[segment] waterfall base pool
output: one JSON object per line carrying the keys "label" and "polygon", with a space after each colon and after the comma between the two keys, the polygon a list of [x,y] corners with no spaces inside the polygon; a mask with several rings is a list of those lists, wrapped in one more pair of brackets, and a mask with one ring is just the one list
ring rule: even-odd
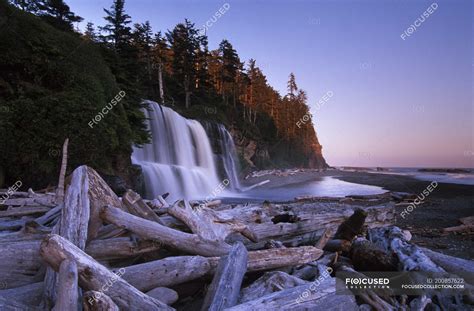
{"label": "waterfall base pool", "polygon": [[302,196],[338,197],[344,197],[350,195],[372,195],[384,193],[388,191],[380,187],[354,183],[343,181],[331,176],[325,176],[319,179],[307,182],[295,183],[282,186],[272,187],[270,183],[261,188],[257,187],[246,192],[234,193],[227,192],[225,196],[221,198],[224,202],[231,203],[254,202],[258,202],[266,200],[274,202],[282,202],[294,200],[295,197]]}

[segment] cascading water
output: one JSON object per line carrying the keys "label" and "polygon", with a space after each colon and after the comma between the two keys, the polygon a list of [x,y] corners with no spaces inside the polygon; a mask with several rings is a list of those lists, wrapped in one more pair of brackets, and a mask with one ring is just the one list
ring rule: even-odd
{"label": "cascading water", "polygon": [[188,120],[169,108],[161,106],[154,102],[147,102],[150,108],[144,112],[148,120],[148,127],[152,136],[152,143],[139,148],[134,148],[132,156],[132,163],[141,165],[144,174],[146,194],[146,198],[154,198],[169,191],[171,201],[182,198],[189,199],[207,197],[219,183],[209,140],[204,129],[198,121]]}
{"label": "cascading water", "polygon": [[216,163],[219,169],[223,173],[224,177],[229,179],[231,189],[236,190],[240,190],[239,169],[237,154],[233,138],[224,125],[216,123],[206,123],[205,127],[208,134],[211,138],[211,143],[214,143],[214,150],[216,158]]}
{"label": "cascading water", "polygon": [[[145,186],[145,197],[152,199],[167,192],[170,192],[169,203],[179,199],[202,199],[211,196],[215,190],[222,182],[218,177],[214,157],[209,139],[203,127],[198,121],[186,119],[171,109],[147,100],[149,107],[144,113],[148,120],[147,125],[152,137],[152,142],[140,148],[133,148],[132,163],[140,165],[143,171]],[[236,167],[229,168],[236,163],[226,159],[225,171],[233,187],[239,184]],[[228,136],[221,144],[227,148],[224,154],[229,150],[235,153],[235,148],[229,145],[232,141],[229,133],[221,126],[222,136],[226,132]]]}

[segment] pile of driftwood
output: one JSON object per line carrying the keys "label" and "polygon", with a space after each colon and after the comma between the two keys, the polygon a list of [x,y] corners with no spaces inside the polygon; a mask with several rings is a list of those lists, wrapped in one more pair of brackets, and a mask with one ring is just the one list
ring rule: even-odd
{"label": "pile of driftwood", "polygon": [[266,170],[254,171],[248,174],[244,179],[255,178],[271,175],[276,176],[280,176],[285,177],[295,175],[298,173],[310,171],[321,171],[318,169],[310,169],[296,168],[294,169],[276,169]]}
{"label": "pile of driftwood", "polygon": [[474,216],[472,216],[468,217],[460,218],[459,221],[462,225],[452,227],[444,228],[443,231],[445,233],[461,233],[474,234]]}
{"label": "pile of driftwood", "polygon": [[152,201],[145,200],[129,189],[120,199],[96,172],[88,166],[77,167],[68,178],[64,179],[65,165],[64,160],[58,189],[55,193],[13,192],[2,204],[0,214],[0,310],[175,310],[321,310],[332,309],[363,310],[422,309],[428,305],[448,308],[465,306],[466,300],[458,297],[398,297],[373,293],[359,296],[336,295],[334,271],[373,271],[428,269],[435,271],[473,271],[473,263],[421,249],[409,243],[409,233],[391,226],[395,218],[394,203],[369,200],[370,204],[359,204],[363,198],[349,198],[346,202],[303,199],[295,203],[231,205],[180,201],[170,204],[162,197]]}

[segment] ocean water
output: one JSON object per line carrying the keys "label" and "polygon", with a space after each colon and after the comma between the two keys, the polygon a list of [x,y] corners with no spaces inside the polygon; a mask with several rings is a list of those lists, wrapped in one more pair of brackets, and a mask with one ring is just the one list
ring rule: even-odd
{"label": "ocean water", "polygon": [[466,185],[474,185],[474,169],[461,169],[467,172],[446,173],[448,172],[420,172],[418,168],[387,168],[387,171],[370,171],[376,173],[389,174],[409,176],[413,177],[420,180],[427,181],[436,181],[440,183],[465,184]]}

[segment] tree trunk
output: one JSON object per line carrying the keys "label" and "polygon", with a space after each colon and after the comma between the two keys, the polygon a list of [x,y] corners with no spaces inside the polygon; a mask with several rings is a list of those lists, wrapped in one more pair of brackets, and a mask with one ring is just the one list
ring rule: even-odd
{"label": "tree trunk", "polygon": [[159,62],[158,73],[159,90],[160,100],[160,104],[164,104],[165,103],[164,96],[163,81],[162,72],[163,66],[161,61]]}
{"label": "tree trunk", "polygon": [[56,204],[60,204],[64,202],[64,185],[66,170],[67,169],[68,145],[69,140],[70,139],[66,138],[63,145],[62,152],[62,159],[59,178],[58,187],[57,187],[55,200]]}
{"label": "tree trunk", "polygon": [[185,99],[185,105],[186,109],[189,109],[190,105],[190,97],[191,93],[190,88],[190,83],[189,78],[186,74],[184,81]]}

